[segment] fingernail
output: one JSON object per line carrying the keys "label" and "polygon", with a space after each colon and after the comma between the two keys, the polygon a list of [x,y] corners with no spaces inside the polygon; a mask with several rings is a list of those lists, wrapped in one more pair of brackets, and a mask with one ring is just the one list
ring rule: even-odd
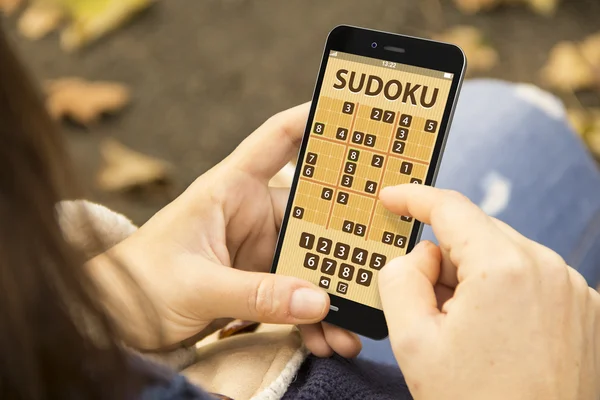
{"label": "fingernail", "polygon": [[323,313],[326,306],[327,299],[326,298],[327,294],[324,292],[306,288],[299,288],[292,295],[290,305],[290,312],[293,317],[299,319],[312,319],[320,317]]}

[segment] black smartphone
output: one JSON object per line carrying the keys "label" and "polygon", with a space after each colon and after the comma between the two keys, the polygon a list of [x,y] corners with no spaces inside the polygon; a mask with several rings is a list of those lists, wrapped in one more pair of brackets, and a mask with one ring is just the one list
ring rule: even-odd
{"label": "black smartphone", "polygon": [[407,253],[414,247],[421,234],[422,224],[406,216],[397,216],[385,209],[377,199],[382,187],[407,183],[433,185],[435,180],[466,65],[465,55],[457,46],[418,38],[348,26],[338,26],[328,36],[288,203],[281,229],[271,272],[305,279],[318,285],[330,294],[331,306],[325,321],[373,339],[384,339],[388,334],[377,286],[377,273],[389,260]]}

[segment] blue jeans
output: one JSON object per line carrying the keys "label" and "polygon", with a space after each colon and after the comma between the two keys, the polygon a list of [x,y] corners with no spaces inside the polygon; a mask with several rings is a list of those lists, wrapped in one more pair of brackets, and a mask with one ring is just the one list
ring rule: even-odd
{"label": "blue jeans", "polygon": [[[589,285],[595,287],[600,283],[600,174],[594,161],[581,141],[567,123],[564,109],[560,101],[551,95],[531,85],[521,85],[489,80],[473,80],[465,83],[459,101],[436,184],[437,187],[453,189],[463,193],[489,214],[507,223],[525,236],[554,250],[587,279]],[[360,357],[388,363],[396,363],[388,340],[377,342],[363,337],[364,349]],[[422,239],[435,241],[430,227],[425,227]]]}

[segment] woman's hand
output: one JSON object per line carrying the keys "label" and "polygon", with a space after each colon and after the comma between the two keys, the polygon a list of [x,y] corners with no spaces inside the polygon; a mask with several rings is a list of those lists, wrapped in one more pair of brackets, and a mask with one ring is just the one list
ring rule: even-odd
{"label": "woman's hand", "polygon": [[403,185],[382,190],[380,199],[387,208],[397,214],[408,215],[431,225],[440,243],[439,247],[429,242],[419,243],[409,255],[393,260],[381,270],[379,284],[384,310],[390,329],[390,336],[395,355],[404,373],[411,392],[416,399],[487,399],[598,399],[600,392],[600,351],[598,347],[600,300],[598,293],[588,287],[583,277],[570,267],[553,251],[527,239],[506,225],[486,215],[463,196],[455,193],[418,185]]}
{"label": "woman's hand", "polygon": [[[194,336],[215,319],[232,317],[268,323],[299,324],[307,346],[315,355],[328,356],[334,351],[350,358],[360,352],[360,342],[355,335],[330,325],[320,323],[329,310],[329,299],[326,293],[311,283],[299,279],[269,274],[278,234],[290,190],[268,188],[268,182],[297,152],[305,128],[309,107],[305,104],[274,116],[247,138],[229,157],[200,177],[177,199],[158,213],[135,233],[111,251],[124,265],[153,304],[163,328],[163,345],[174,344]],[[120,317],[128,322],[122,326],[124,332],[137,347],[148,349],[158,347],[157,338],[146,327],[144,315]],[[113,305],[112,309],[120,309],[116,304],[131,304],[127,288],[118,290],[123,298]],[[104,272],[106,281],[115,287],[115,275]],[[94,269],[98,273],[104,270],[99,267]]]}

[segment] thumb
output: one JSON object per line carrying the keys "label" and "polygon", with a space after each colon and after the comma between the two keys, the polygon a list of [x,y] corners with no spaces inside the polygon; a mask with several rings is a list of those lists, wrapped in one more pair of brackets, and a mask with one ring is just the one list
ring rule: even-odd
{"label": "thumb", "polygon": [[413,338],[421,335],[416,331],[425,322],[440,313],[437,307],[437,302],[434,287],[440,273],[441,253],[439,248],[431,242],[423,241],[418,244],[409,254],[395,259],[388,263],[379,273],[379,288],[383,309],[390,333],[392,343],[401,335]]}
{"label": "thumb", "polygon": [[209,276],[205,286],[209,291],[203,295],[204,301],[208,300],[213,306],[210,312],[210,318],[221,318],[228,317],[267,323],[290,324],[307,324],[319,322],[326,316],[329,310],[329,297],[326,292],[309,282],[296,278],[269,273],[249,272],[227,267],[213,268],[212,280]]}

